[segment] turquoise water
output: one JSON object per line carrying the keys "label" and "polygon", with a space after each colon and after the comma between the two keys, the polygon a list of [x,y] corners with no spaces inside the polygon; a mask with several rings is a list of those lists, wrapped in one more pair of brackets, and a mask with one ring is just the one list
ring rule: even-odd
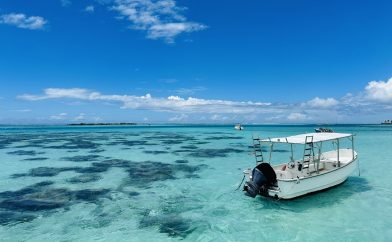
{"label": "turquoise water", "polygon": [[[235,131],[232,126],[177,126],[125,127],[0,126],[0,241],[89,241],[93,240],[142,241],[365,241],[390,241],[392,237],[392,127],[364,125],[331,126],[336,132],[348,132],[357,134],[355,144],[359,157],[361,176],[355,173],[341,186],[319,193],[289,201],[260,198],[252,199],[235,190],[242,178],[242,170],[254,165],[254,157],[250,154],[251,136],[255,133],[263,137],[283,136],[313,131],[314,126],[249,126],[243,131]],[[288,147],[275,147],[278,151],[272,162],[289,157]]]}

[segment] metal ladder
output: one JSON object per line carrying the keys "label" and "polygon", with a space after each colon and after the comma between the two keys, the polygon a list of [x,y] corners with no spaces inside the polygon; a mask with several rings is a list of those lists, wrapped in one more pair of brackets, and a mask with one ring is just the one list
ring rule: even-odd
{"label": "metal ladder", "polygon": [[313,161],[315,155],[314,150],[313,136],[306,136],[305,141],[304,150],[303,161],[303,165],[302,169],[307,168],[309,174],[309,172],[310,162]]}
{"label": "metal ladder", "polygon": [[256,136],[252,136],[253,142],[253,152],[255,156],[256,164],[263,162],[264,162],[264,159],[262,151],[262,147],[261,140],[259,136],[255,137]]}

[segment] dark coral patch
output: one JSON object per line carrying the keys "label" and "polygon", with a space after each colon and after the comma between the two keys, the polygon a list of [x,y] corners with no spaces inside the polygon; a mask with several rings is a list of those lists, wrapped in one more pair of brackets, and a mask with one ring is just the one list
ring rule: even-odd
{"label": "dark coral patch", "polygon": [[187,160],[180,159],[182,160],[175,160],[175,163],[184,164],[190,162]]}
{"label": "dark coral patch", "polygon": [[179,174],[184,176],[196,173],[203,168],[207,166],[205,165],[192,166],[185,164],[170,164],[159,162],[149,161],[144,162],[130,162],[127,170],[129,175],[129,184],[139,187],[148,187],[152,182],[170,180],[177,179]]}
{"label": "dark coral patch", "polygon": [[169,132],[157,132],[150,136],[145,136],[146,140],[151,140],[149,139],[158,140],[162,143],[160,144],[170,145],[181,144],[185,142],[193,141],[197,141],[196,140],[194,137],[187,135],[179,133]]}
{"label": "dark coral patch", "polygon": [[55,176],[59,174],[60,172],[71,171],[76,171],[74,170],[78,168],[72,167],[63,167],[59,168],[51,167],[37,167],[39,168],[34,168],[30,170],[29,175],[31,176],[46,177]]}
{"label": "dark coral patch", "polygon": [[184,145],[186,146],[181,146],[181,149],[197,149],[199,148],[195,145]]}
{"label": "dark coral patch", "polygon": [[196,141],[191,143],[194,143],[192,144],[200,145],[204,144],[208,144],[211,142],[203,141]]}
{"label": "dark coral patch", "polygon": [[63,160],[77,162],[86,162],[100,160],[98,159],[103,158],[99,155],[77,155],[79,156],[65,157],[61,159]]}
{"label": "dark coral patch", "polygon": [[134,197],[140,195],[140,193],[135,191],[132,191],[128,193],[129,196]]}
{"label": "dark coral patch", "polygon": [[22,191],[24,192],[19,191],[9,194],[9,198],[6,199],[0,202],[0,206],[1,208],[13,211],[32,211],[49,210],[59,208],[63,206],[70,201],[71,197],[71,192],[66,189],[39,189],[33,188],[30,192]]}
{"label": "dark coral patch", "polygon": [[22,159],[25,161],[40,161],[47,160],[50,158],[44,157],[32,157],[34,158],[30,158]]}
{"label": "dark coral patch", "polygon": [[92,166],[81,168],[79,168],[75,170],[78,173],[99,173],[106,172],[109,168],[110,167],[102,166],[98,166],[94,165]]}
{"label": "dark coral patch", "polygon": [[190,178],[191,179],[196,178],[200,178],[200,176],[196,174],[189,174],[184,176],[186,177],[184,178]]}
{"label": "dark coral patch", "polygon": [[7,152],[7,154],[18,155],[25,156],[23,155],[34,156],[40,154],[44,154],[44,152],[29,151],[27,150],[15,150],[17,151]]}
{"label": "dark coral patch", "polygon": [[191,225],[191,220],[187,219],[175,214],[164,214],[166,215],[151,216],[147,215],[142,218],[139,223],[139,227],[141,228],[157,226],[160,233],[164,233],[171,237],[177,237],[186,238],[194,230]]}
{"label": "dark coral patch", "polygon": [[228,154],[233,153],[239,153],[246,152],[243,150],[230,148],[227,148],[223,149],[201,149],[189,152],[189,156],[201,158],[208,158],[223,157],[227,157]]}
{"label": "dark coral patch", "polygon": [[244,139],[244,137],[238,136],[210,136],[212,137],[207,137],[206,140],[231,140],[236,139],[234,140],[240,139]]}
{"label": "dark coral patch", "polygon": [[68,182],[73,183],[84,183],[93,182],[97,181],[101,179],[101,176],[97,174],[91,173],[93,174],[84,174],[67,179]]}
{"label": "dark coral patch", "polygon": [[92,201],[96,201],[96,200],[109,192],[109,189],[86,189],[82,190],[79,190],[74,192],[74,195],[77,200]]}
{"label": "dark coral patch", "polygon": [[8,212],[0,212],[0,225],[11,225],[24,222],[29,222],[36,218],[36,216],[29,214],[17,212],[12,212],[6,211]]}
{"label": "dark coral patch", "polygon": [[110,159],[100,162],[95,162],[91,164],[95,166],[113,167],[123,167],[121,168],[129,167],[130,163],[132,163],[131,161],[120,159]]}
{"label": "dark coral patch", "polygon": [[153,143],[149,143],[149,141],[147,140],[135,140],[131,141],[127,140],[121,140],[119,141],[114,141],[107,144],[110,145],[121,145],[130,147],[137,146],[145,146],[149,145],[149,146],[153,145],[157,145]]}
{"label": "dark coral patch", "polygon": [[100,146],[100,144],[96,143],[86,139],[86,140],[79,138],[71,138],[73,139],[69,139],[65,144],[61,145],[55,145],[47,146],[44,148],[59,149],[70,149],[68,150],[77,149],[98,149]]}
{"label": "dark coral patch", "polygon": [[170,216],[172,217],[165,218],[159,226],[159,230],[161,233],[165,233],[172,237],[180,237],[184,238],[188,235],[194,231],[191,227],[191,220],[185,219],[179,216]]}
{"label": "dark coral patch", "polygon": [[165,151],[153,150],[155,151],[150,151],[146,150],[148,151],[143,151],[144,153],[149,154],[157,155],[162,154],[166,154],[170,152]]}
{"label": "dark coral patch", "polygon": [[88,152],[93,154],[96,153],[100,153],[105,151],[105,149],[95,149],[90,151]]}
{"label": "dark coral patch", "polygon": [[13,144],[16,143],[24,142],[28,141],[31,137],[31,135],[20,134],[16,135],[12,135],[8,134],[9,135],[0,135],[0,148],[7,148]]}
{"label": "dark coral patch", "polygon": [[[16,191],[6,191],[0,193],[0,208],[8,212],[13,212],[17,211],[22,212],[33,212],[45,210],[51,210],[68,206],[73,203],[81,201],[94,202],[105,196],[110,191],[107,189],[87,189],[74,191],[64,188],[50,188],[51,182],[42,182]],[[5,219],[5,221],[18,219],[11,216],[11,218]]]}
{"label": "dark coral patch", "polygon": [[172,145],[181,144],[185,141],[179,140],[161,140],[161,143],[167,145]]}
{"label": "dark coral patch", "polygon": [[168,164],[158,162],[154,162],[148,161],[150,162],[145,162],[138,164],[139,163],[134,163],[130,166],[128,170],[127,170],[129,175],[130,183],[136,186],[143,187],[148,186],[150,182],[158,181],[162,181],[171,179],[175,179],[174,172],[171,166]]}

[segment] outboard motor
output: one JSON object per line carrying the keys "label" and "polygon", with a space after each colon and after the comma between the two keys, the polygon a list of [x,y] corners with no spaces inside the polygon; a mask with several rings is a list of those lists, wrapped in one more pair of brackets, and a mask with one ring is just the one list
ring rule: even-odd
{"label": "outboard motor", "polygon": [[261,163],[255,167],[252,171],[252,176],[251,180],[246,182],[243,189],[245,191],[245,195],[249,196],[253,198],[257,196],[256,195],[260,194],[265,196],[268,195],[268,188],[272,186],[276,181],[276,174],[270,164],[266,163]]}

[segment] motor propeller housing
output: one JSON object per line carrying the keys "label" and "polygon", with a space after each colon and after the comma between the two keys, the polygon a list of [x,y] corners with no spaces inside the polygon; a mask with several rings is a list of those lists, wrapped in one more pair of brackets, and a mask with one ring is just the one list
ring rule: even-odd
{"label": "motor propeller housing", "polygon": [[274,184],[276,183],[276,174],[270,164],[266,163],[261,163],[255,167],[252,171],[252,173],[251,180],[246,182],[243,189],[245,191],[245,195],[249,196],[253,198],[258,194],[263,195],[267,195],[268,189],[270,187]]}

